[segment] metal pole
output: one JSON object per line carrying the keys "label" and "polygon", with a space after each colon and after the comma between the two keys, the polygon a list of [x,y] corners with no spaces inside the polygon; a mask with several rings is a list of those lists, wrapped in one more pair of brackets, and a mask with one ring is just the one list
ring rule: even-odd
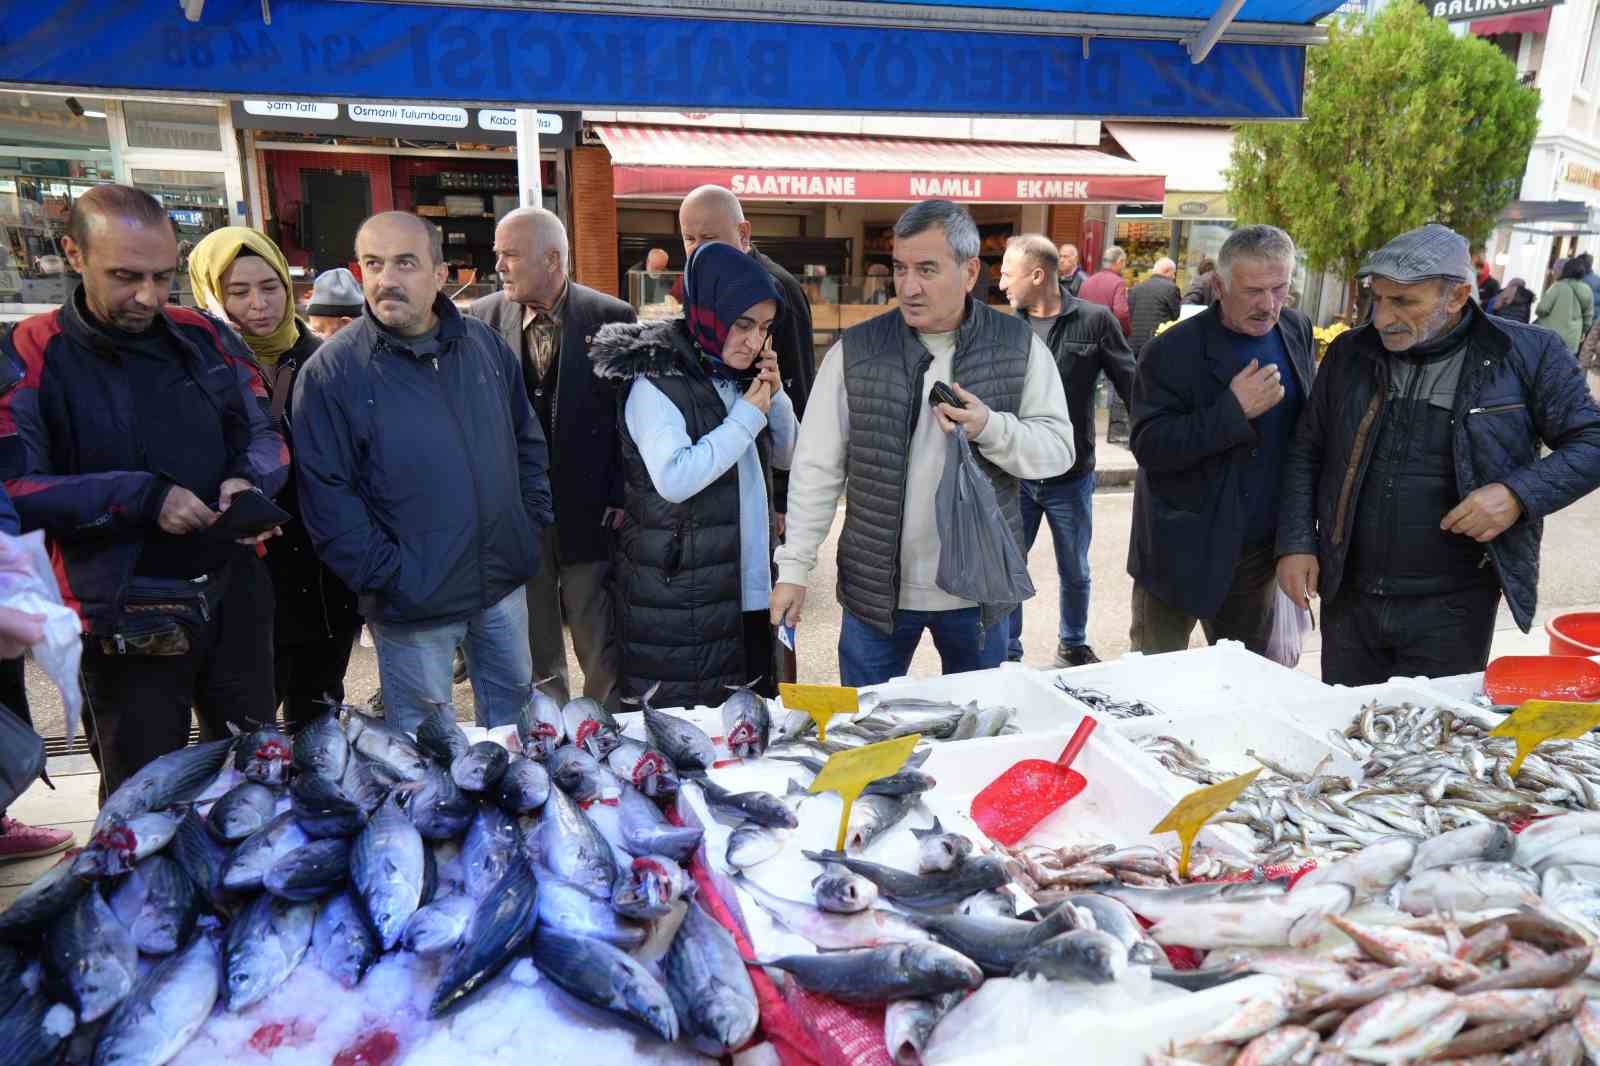
{"label": "metal pole", "polygon": [[1192,65],[1202,63],[1228,28],[1244,4],[1244,0],[1224,0],[1197,35],[1183,40],[1190,53]]}
{"label": "metal pole", "polygon": [[519,197],[520,206],[542,207],[542,178],[537,113],[534,109],[518,108],[517,113],[518,120],[516,145],[517,149]]}

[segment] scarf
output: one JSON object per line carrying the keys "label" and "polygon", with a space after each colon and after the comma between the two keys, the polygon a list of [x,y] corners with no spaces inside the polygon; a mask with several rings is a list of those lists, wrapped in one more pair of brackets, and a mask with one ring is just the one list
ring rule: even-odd
{"label": "scarf", "polygon": [[686,328],[696,344],[706,370],[714,376],[746,385],[759,375],[757,363],[742,371],[731,368],[721,358],[730,325],[756,304],[768,300],[776,301],[781,306],[781,293],[771,275],[750,255],[731,245],[715,242],[698,246],[685,265],[684,302]]}
{"label": "scarf", "polygon": [[[270,368],[298,342],[299,334],[287,261],[272,239],[253,229],[230,226],[212,232],[196,245],[189,257],[190,282],[196,301],[201,307],[234,326],[262,366]],[[286,298],[283,318],[272,333],[260,337],[247,334],[227,315],[223,301],[223,277],[244,248],[248,248],[275,270],[284,286]]]}

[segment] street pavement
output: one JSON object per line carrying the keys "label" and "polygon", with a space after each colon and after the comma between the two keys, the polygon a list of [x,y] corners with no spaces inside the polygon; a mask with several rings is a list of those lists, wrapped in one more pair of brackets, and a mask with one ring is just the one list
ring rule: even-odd
{"label": "street pavement", "polygon": [[[1494,654],[1544,652],[1548,644],[1539,628],[1550,615],[1571,610],[1600,609],[1600,567],[1595,566],[1594,531],[1600,528],[1600,493],[1593,494],[1545,522],[1538,615],[1533,633],[1521,634],[1502,604]],[[1094,537],[1089,558],[1093,580],[1088,631],[1090,644],[1103,659],[1128,652],[1132,583],[1125,570],[1132,509],[1131,487],[1102,486],[1094,496]],[[835,596],[837,540],[842,514],[820,553],[796,643],[800,681],[837,684],[841,609]],[[1049,668],[1057,643],[1059,585],[1048,529],[1042,529],[1028,560],[1037,594],[1024,611],[1024,662]],[[29,663],[29,689],[37,728],[46,737],[64,734],[60,703],[54,687]],[[378,686],[376,659],[371,647],[357,646],[347,678],[347,700],[363,703]],[[1106,445],[1102,440],[1096,456],[1105,480],[1131,485],[1132,456],[1126,449]],[[939,659],[930,639],[925,637],[912,662],[911,676],[930,676],[939,673]],[[1309,636],[1300,668],[1316,674],[1319,668],[1320,629]],[[456,688],[456,705],[463,718],[471,718],[471,689],[464,684]],[[569,649],[576,691],[581,678]],[[1204,641],[1197,627],[1191,642],[1197,647]]]}

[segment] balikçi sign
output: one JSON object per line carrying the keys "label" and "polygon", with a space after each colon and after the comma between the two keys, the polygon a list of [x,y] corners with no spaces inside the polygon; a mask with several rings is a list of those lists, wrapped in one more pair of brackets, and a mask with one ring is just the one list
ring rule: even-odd
{"label": "balik\u00e7i sign", "polygon": [[1430,9],[1432,16],[1449,21],[1467,21],[1511,15],[1560,5],[1565,0],[1435,0]]}

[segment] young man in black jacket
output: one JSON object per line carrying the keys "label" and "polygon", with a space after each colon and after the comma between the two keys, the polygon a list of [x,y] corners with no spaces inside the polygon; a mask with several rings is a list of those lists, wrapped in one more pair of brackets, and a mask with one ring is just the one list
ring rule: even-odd
{"label": "young man in black jacket", "polygon": [[583,694],[617,711],[618,649],[611,592],[611,559],[624,503],[617,423],[617,389],[594,374],[589,353],[596,332],[606,323],[637,321],[631,306],[568,279],[569,241],[560,218],[546,209],[529,207],[510,211],[496,227],[495,246],[502,290],[472,303],[469,314],[493,326],[521,358],[525,384],[551,453],[550,478],[557,523],[543,531],[542,566],[527,586],[530,649],[536,678],[554,678],[546,692],[563,704],[571,697],[563,625],[565,619],[584,678]]}
{"label": "young man in black jacket", "polygon": [[[1029,234],[1012,238],[1002,260],[1000,285],[1012,305],[1049,349],[1062,379],[1075,438],[1075,461],[1070,469],[1057,477],[1019,482],[1026,549],[1031,549],[1043,519],[1049,519],[1060,581],[1059,641],[1053,662],[1057,669],[1100,661],[1088,645],[1086,631],[1091,583],[1088,556],[1092,535],[1092,503],[1095,484],[1094,397],[1098,375],[1103,371],[1126,403],[1135,370],[1133,354],[1113,313],[1107,308],[1071,295],[1059,277],[1056,247],[1044,234]],[[1022,661],[1022,607],[1012,614],[1008,658]]]}

